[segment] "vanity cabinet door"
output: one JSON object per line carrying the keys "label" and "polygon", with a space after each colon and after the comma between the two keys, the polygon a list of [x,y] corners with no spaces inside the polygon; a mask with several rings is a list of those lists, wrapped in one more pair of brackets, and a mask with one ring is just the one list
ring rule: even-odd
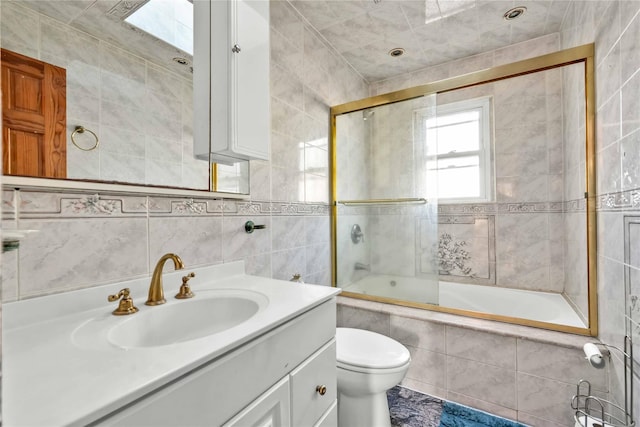
{"label": "vanity cabinet door", "polygon": [[290,403],[289,380],[287,376],[253,402],[247,407],[227,423],[222,427],[290,427]]}
{"label": "vanity cabinet door", "polygon": [[337,399],[336,370],[336,352],[335,339],[333,339],[291,372],[292,414],[292,424],[297,427],[314,426]]}

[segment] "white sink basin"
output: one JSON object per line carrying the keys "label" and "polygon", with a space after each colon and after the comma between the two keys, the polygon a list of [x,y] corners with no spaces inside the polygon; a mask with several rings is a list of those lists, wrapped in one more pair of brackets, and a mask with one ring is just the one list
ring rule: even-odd
{"label": "white sink basin", "polygon": [[230,329],[248,320],[266,306],[267,298],[263,295],[255,292],[235,290],[200,291],[193,299],[177,301],[160,306],[151,307],[143,312],[132,315],[127,319],[111,329],[108,334],[108,340],[115,345],[123,347],[153,347],[173,344],[200,338]]}
{"label": "white sink basin", "polygon": [[93,318],[76,329],[72,335],[72,342],[82,347],[100,345],[100,341],[122,348],[148,348],[176,344],[201,338],[229,330],[249,320],[268,305],[268,297],[258,292],[236,289],[219,289],[198,291],[193,299],[175,300],[167,297],[167,304],[150,307],[139,304],[140,312],[126,316],[114,316],[109,313]]}

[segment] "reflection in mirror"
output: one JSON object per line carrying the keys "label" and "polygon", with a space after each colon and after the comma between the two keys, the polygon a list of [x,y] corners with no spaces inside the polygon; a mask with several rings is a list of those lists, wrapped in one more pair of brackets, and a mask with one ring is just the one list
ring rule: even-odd
{"label": "reflection in mirror", "polygon": [[[210,175],[210,163],[205,160],[198,160],[193,157],[193,58],[189,51],[193,41],[192,12],[184,13],[177,5],[192,6],[189,0],[170,2],[140,0],[87,2],[48,2],[33,0],[3,2],[1,21],[2,48],[63,69],[66,74],[66,106],[64,113],[66,132],[62,132],[66,151],[66,172],[54,177],[71,179],[207,190],[211,189],[210,182],[216,179]],[[248,164],[234,176],[238,183],[224,187],[246,189],[248,185]],[[14,174],[24,176],[54,176],[34,173],[32,167],[27,174],[23,171]],[[159,16],[176,18],[171,24],[160,24]],[[71,136],[79,125],[89,131],[74,134],[75,145]],[[156,25],[152,28],[145,24],[145,12]],[[172,10],[150,10],[157,5],[164,7],[171,6]],[[98,138],[100,144],[90,150]],[[186,29],[188,35],[178,29]]]}
{"label": "reflection in mirror", "polygon": [[[595,330],[593,261],[595,250],[591,243],[593,230],[587,225],[593,218],[585,196],[593,176],[586,173],[593,165],[592,143],[587,142],[587,107],[585,61],[546,70],[433,92],[434,105],[427,105],[421,96],[398,102],[384,102],[391,94],[351,103],[355,107],[336,116],[334,148],[336,154],[335,187],[336,213],[336,284],[351,296],[470,315],[584,334]],[[366,195],[370,199],[394,199],[411,196],[430,185],[436,185],[437,215],[400,205],[341,206],[340,198]],[[366,244],[352,244],[347,230],[356,223],[361,225]],[[355,188],[349,178],[353,172],[367,176],[365,188]]]}
{"label": "reflection in mirror", "polygon": [[212,191],[230,193],[245,194],[249,194],[249,182],[247,178],[249,175],[249,163],[246,161],[229,164],[214,163],[212,166]]}

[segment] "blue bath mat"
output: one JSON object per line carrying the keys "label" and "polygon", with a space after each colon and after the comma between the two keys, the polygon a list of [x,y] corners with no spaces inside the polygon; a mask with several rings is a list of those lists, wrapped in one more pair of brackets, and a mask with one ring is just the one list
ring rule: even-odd
{"label": "blue bath mat", "polygon": [[527,427],[523,424],[519,423],[484,412],[454,403],[450,402],[444,402],[439,427]]}

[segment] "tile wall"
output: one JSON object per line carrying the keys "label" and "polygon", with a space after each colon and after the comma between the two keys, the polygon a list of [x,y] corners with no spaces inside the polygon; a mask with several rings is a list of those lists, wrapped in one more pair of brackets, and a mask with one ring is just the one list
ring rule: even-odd
{"label": "tile wall", "polygon": [[[367,84],[329,49],[286,1],[274,1],[271,6],[271,28],[272,160],[251,162],[251,201],[242,202],[154,197],[135,197],[113,194],[78,194],[8,191],[3,192],[3,228],[32,228],[41,230],[25,241],[20,250],[3,257],[3,301],[8,301],[85,287],[117,280],[149,275],[160,255],[169,251],[178,253],[189,267],[245,259],[248,273],[288,280],[295,273],[300,273],[307,282],[328,285],[330,281],[330,248],[328,198],[328,107],[367,96]],[[268,227],[249,235],[244,232],[243,225],[248,219]]]}
{"label": "tile wall", "polygon": [[[330,282],[328,215],[327,204],[288,204],[112,195],[50,193],[21,190],[3,192],[3,227],[39,230],[23,242],[19,251],[7,252],[3,258],[3,299],[8,301],[83,288],[88,286],[146,276],[154,269],[156,261],[166,252],[173,252],[181,256],[187,268],[245,259],[247,271],[251,274],[288,280],[296,273],[300,273],[308,282],[326,284]],[[248,235],[244,230],[244,223],[249,220],[268,227]]]}
{"label": "tile wall", "polygon": [[[630,335],[635,343],[636,376],[633,380],[635,394],[634,411],[637,418],[640,413],[640,380],[638,366],[640,351],[640,307],[637,302],[640,294],[640,264],[637,257],[640,243],[635,225],[640,217],[640,115],[640,25],[640,2],[627,0],[620,1],[572,2],[563,26],[561,37],[562,47],[569,47],[592,41],[596,42],[596,117],[598,228],[598,279],[600,340],[608,344],[622,347],[624,334]],[[623,370],[619,352],[614,351],[610,390],[619,403],[623,403]]]}

